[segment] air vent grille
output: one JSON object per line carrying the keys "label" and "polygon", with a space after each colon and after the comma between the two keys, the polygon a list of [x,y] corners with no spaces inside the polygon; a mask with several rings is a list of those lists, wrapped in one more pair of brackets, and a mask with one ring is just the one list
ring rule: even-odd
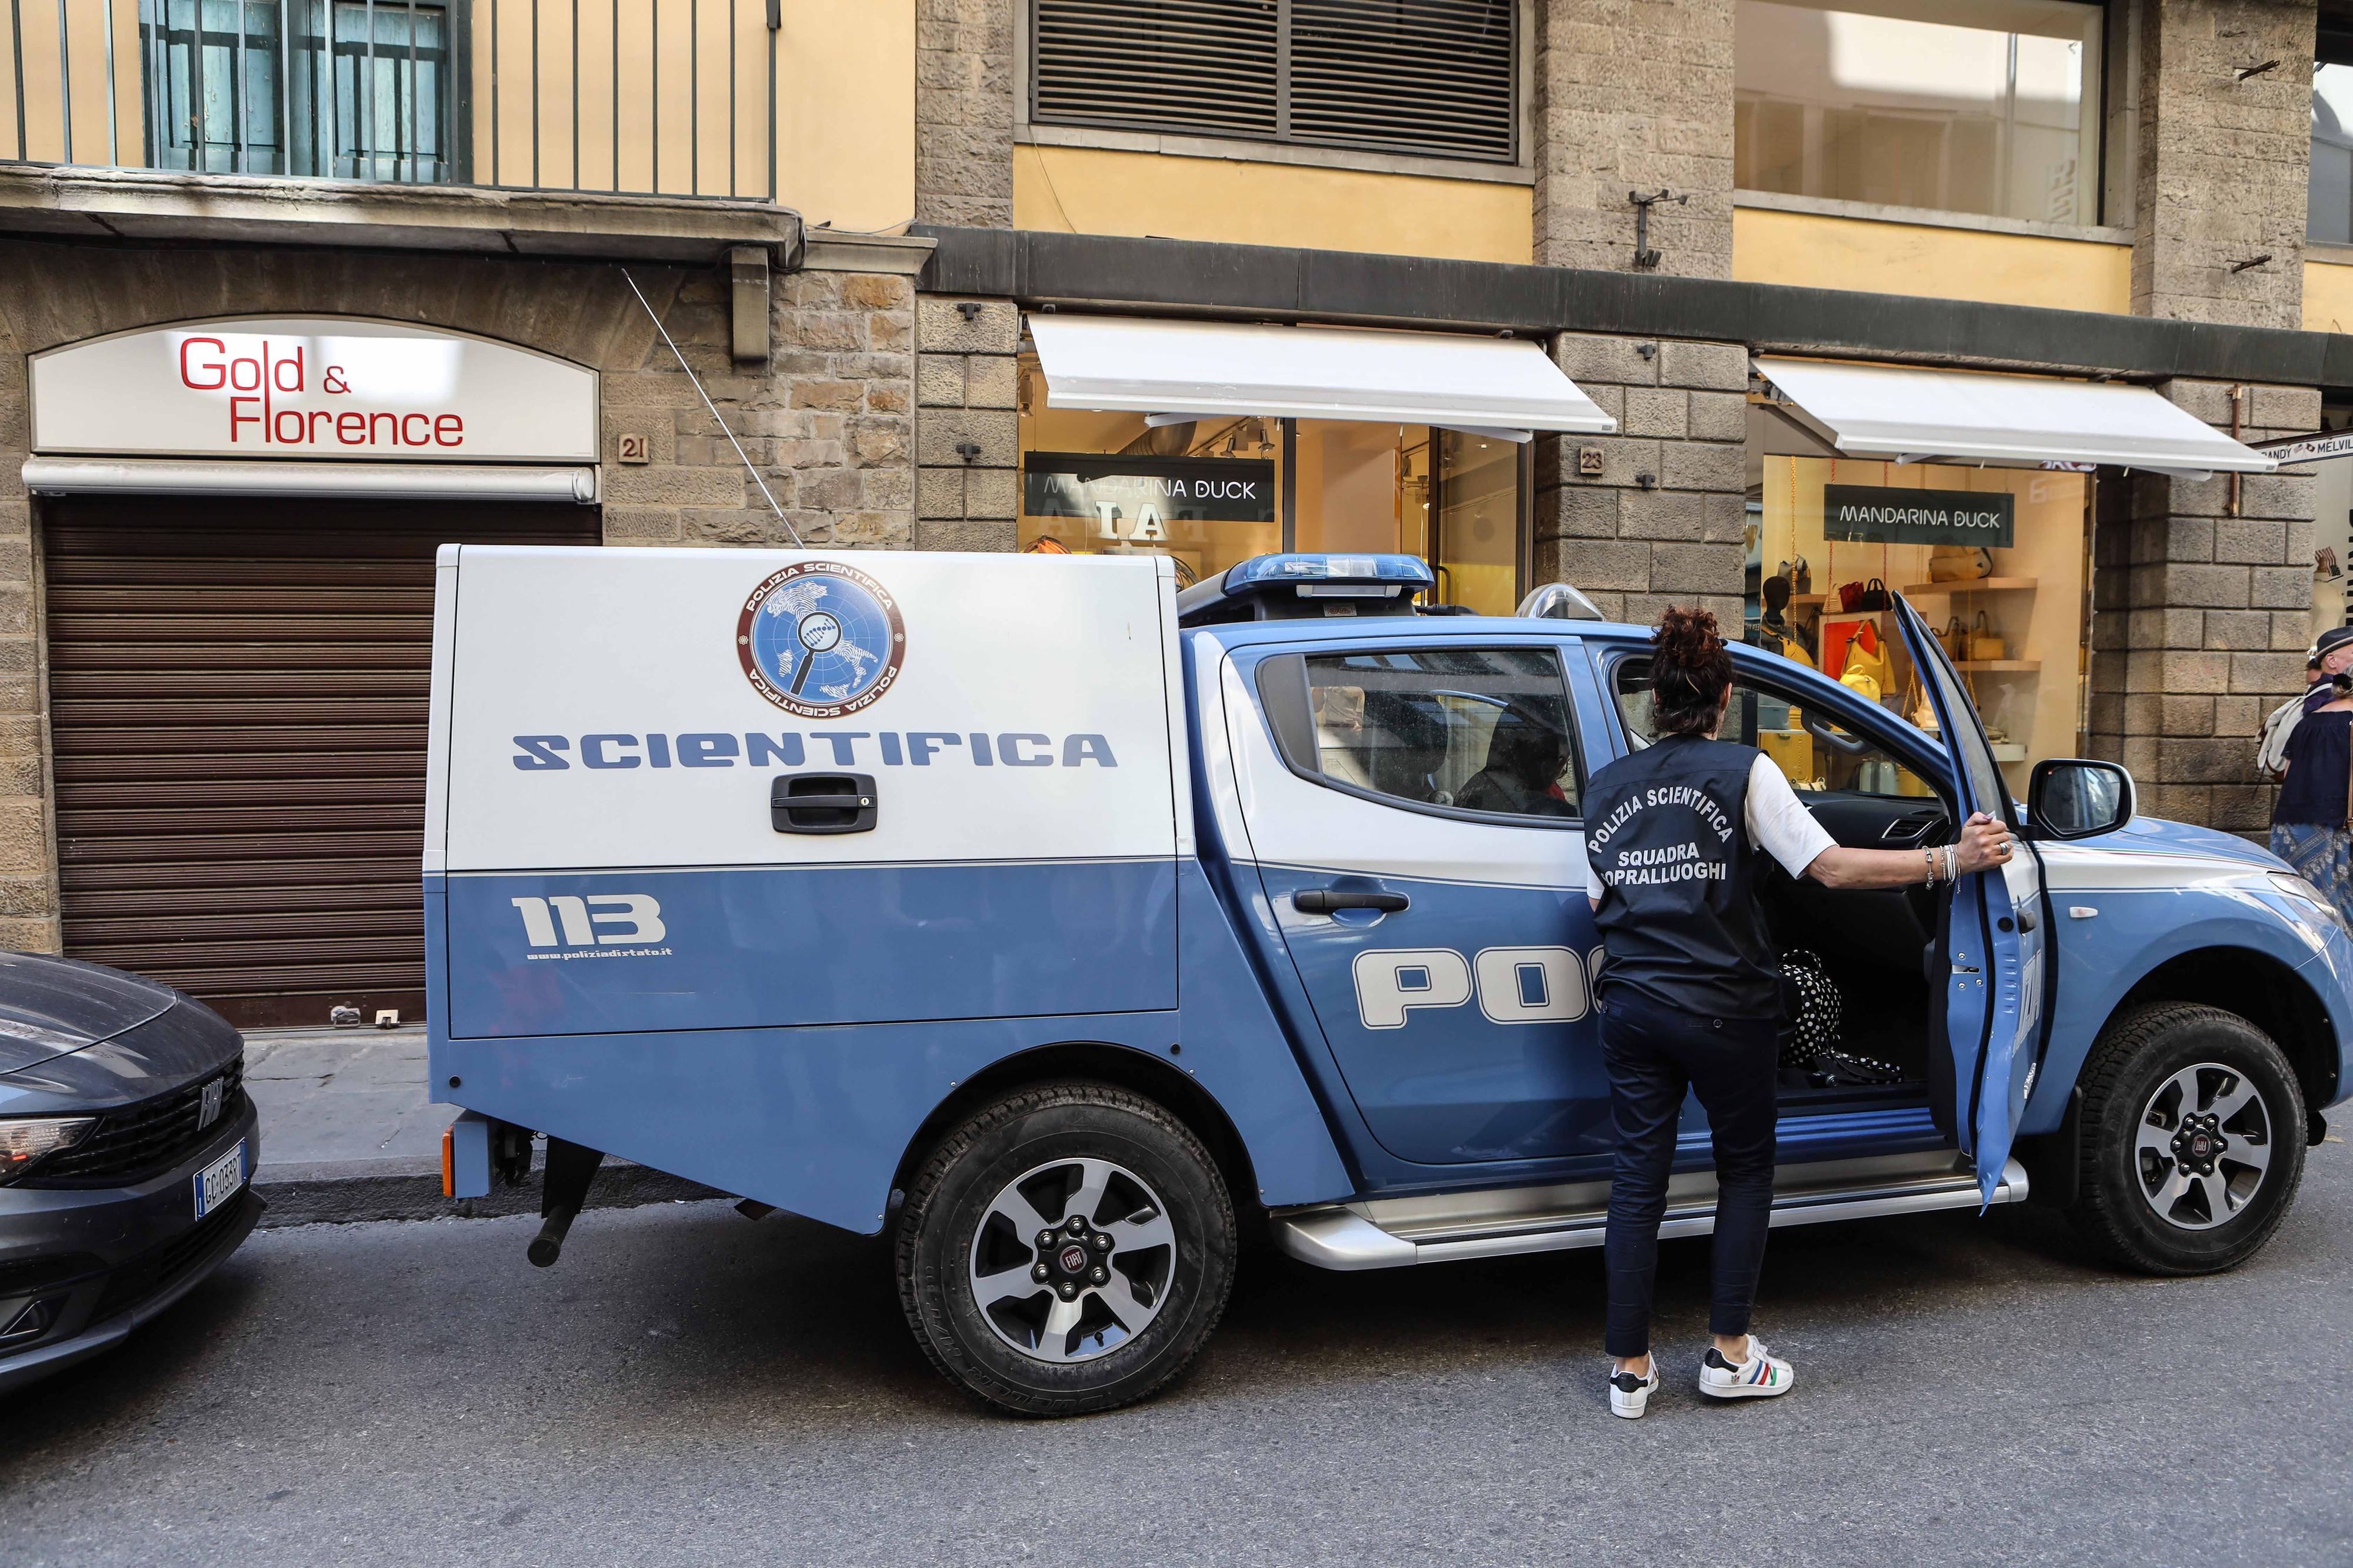
{"label": "air vent grille", "polygon": [[1513,0],[1033,0],[1032,119],[1041,122],[1241,138],[1507,163],[1517,155],[1517,8]]}

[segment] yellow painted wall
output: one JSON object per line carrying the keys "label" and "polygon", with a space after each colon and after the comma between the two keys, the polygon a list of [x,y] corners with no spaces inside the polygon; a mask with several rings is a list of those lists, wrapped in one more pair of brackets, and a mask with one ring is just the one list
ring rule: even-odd
{"label": "yellow painted wall", "polygon": [[1130,152],[1023,144],[1015,149],[1015,225],[1021,228],[1370,252],[1525,264],[1532,258],[1532,196],[1528,185]]}
{"label": "yellow painted wall", "polygon": [[828,223],[839,229],[878,230],[907,224],[914,215],[915,105],[915,0],[824,0],[824,4],[793,3],[786,3],[779,68],[778,200],[798,212],[810,226]]}
{"label": "yellow painted wall", "polygon": [[[765,198],[769,193],[766,0],[705,0],[694,6],[621,0],[617,7],[583,7],[576,49],[567,11],[519,5],[498,7],[494,39],[491,6],[475,6],[475,179],[480,183]],[[827,0],[783,6],[784,27],[772,37],[776,58],[776,197],[809,221],[850,229],[885,228],[910,221],[913,212],[914,0]],[[488,87],[494,42],[501,89],[494,113]],[[579,116],[577,167],[571,157],[575,94]],[[538,98],[533,100],[533,26],[537,27]],[[617,44],[618,138],[615,136]]]}
{"label": "yellow painted wall", "polygon": [[2304,266],[2303,325],[2308,331],[2340,332],[2353,331],[2353,264],[2306,259]]}
{"label": "yellow painted wall", "polygon": [[[131,0],[117,0],[111,10],[113,40],[111,84],[106,6],[102,0],[71,0],[63,7],[16,0],[16,36],[0,43],[0,160],[23,156],[30,162],[141,166],[143,161],[138,6]],[[110,142],[108,117],[111,87],[115,122]],[[70,144],[65,105],[70,97]],[[21,53],[22,80],[16,74]]]}
{"label": "yellow painted wall", "polygon": [[2130,247],[2121,244],[2007,234],[1742,207],[1736,209],[1733,275],[1738,280],[2127,314],[2130,305]]}

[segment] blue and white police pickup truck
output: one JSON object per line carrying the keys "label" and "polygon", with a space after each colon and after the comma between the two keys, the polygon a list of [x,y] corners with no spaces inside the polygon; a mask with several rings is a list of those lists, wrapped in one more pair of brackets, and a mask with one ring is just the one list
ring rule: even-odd
{"label": "blue and white police pickup truck", "polygon": [[[1601,1239],[1612,1136],[1591,994],[1603,959],[1584,892],[1579,789],[1609,759],[1647,743],[1647,631],[1565,614],[1484,619],[1418,608],[1430,574],[1412,558],[1280,555],[1252,559],[1185,591],[1160,558],[448,547],[439,560],[425,868],[432,1091],[463,1108],[448,1149],[456,1195],[524,1178],[545,1134],[541,1263],[552,1262],[606,1153],[856,1232],[890,1234],[907,1321],[941,1372],[987,1403],[1029,1415],[1080,1414],[1142,1398],[1178,1373],[1219,1321],[1247,1226],[1308,1264],[1350,1271],[1593,1246]],[[2047,1200],[2108,1258],[2160,1275],[2228,1268],[2264,1244],[2295,1194],[2323,1107],[2344,1097],[2353,940],[2327,901],[2264,851],[2227,835],[2136,816],[2130,778],[2105,763],[2041,763],[2021,816],[1957,675],[1907,605],[1894,616],[1936,714],[1933,732],[1792,662],[1741,647],[1725,736],[1763,746],[1841,844],[1933,846],[1975,809],[2011,817],[2027,852],[1957,887],[1836,894],[1774,874],[1762,895],[1781,947],[1813,953],[1837,1000],[1837,1068],[1783,1072],[1777,1225]],[[1665,1233],[1702,1235],[1713,1223],[1705,1131],[1690,1111]]]}

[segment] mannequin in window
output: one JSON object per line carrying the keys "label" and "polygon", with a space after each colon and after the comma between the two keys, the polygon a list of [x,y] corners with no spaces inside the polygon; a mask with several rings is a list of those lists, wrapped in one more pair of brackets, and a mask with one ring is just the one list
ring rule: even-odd
{"label": "mannequin in window", "polygon": [[1764,608],[1761,622],[1761,628],[1771,637],[1787,639],[1794,636],[1786,619],[1786,610],[1791,595],[1791,585],[1788,577],[1777,574],[1765,580],[1760,591]]}

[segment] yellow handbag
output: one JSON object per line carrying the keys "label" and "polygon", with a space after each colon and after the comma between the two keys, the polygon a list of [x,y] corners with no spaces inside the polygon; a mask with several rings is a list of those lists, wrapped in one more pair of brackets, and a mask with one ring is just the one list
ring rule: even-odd
{"label": "yellow handbag", "polygon": [[1989,550],[1984,547],[1938,545],[1932,548],[1928,564],[1929,581],[1939,583],[1980,580],[1993,575],[1993,564]]}
{"label": "yellow handbag", "polygon": [[1978,610],[1972,624],[1968,639],[1968,658],[1978,661],[2000,660],[2008,658],[2006,639],[1991,626],[1988,611]]}
{"label": "yellow handbag", "polygon": [[1878,702],[1891,677],[1891,671],[1883,648],[1866,648],[1862,642],[1867,633],[1876,643],[1878,635],[1868,624],[1857,626],[1848,640],[1845,658],[1840,678],[1841,683],[1873,702]]}

